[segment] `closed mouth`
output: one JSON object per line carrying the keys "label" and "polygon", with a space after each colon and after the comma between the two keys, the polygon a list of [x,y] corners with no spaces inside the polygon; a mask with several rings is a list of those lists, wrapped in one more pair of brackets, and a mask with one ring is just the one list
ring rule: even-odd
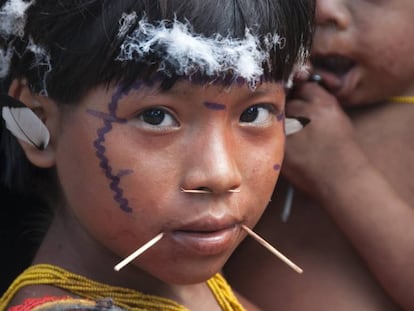
{"label": "closed mouth", "polygon": [[238,229],[238,225],[232,225],[230,226],[222,227],[215,229],[184,229],[176,230],[172,232],[173,239],[188,250],[198,255],[215,255],[223,252],[233,245],[237,235]]}

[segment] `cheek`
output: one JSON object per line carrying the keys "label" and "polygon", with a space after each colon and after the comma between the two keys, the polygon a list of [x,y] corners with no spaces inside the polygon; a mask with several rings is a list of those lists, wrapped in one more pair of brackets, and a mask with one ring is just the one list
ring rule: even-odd
{"label": "cheek", "polygon": [[[108,228],[101,233],[109,235],[123,227],[122,231],[128,231],[128,228],[137,227],[133,219],[139,219],[144,226],[156,225],[157,216],[152,218],[148,215],[156,215],[161,200],[160,193],[169,192],[167,188],[174,184],[174,170],[170,169],[175,166],[171,158],[165,155],[164,150],[156,152],[150,148],[145,148],[145,144],[120,126],[115,125],[104,135],[100,134],[101,127],[95,128],[75,127],[62,137],[58,152],[58,171],[64,192],[69,205],[77,215],[79,220],[91,230],[90,225],[96,227],[95,231],[98,232],[102,228]],[[152,213],[147,213],[150,208]]]}
{"label": "cheek", "polygon": [[68,205],[73,211],[81,223],[93,232],[93,226],[105,228],[112,228],[117,226],[115,214],[126,214],[119,206],[128,206],[122,202],[122,185],[114,183],[116,179],[122,181],[122,174],[127,175],[127,168],[117,166],[119,156],[115,153],[110,152],[111,140],[111,132],[103,140],[99,133],[99,125],[92,122],[87,118],[77,118],[66,125],[58,140],[58,145],[56,151],[57,159],[56,164],[60,182]]}
{"label": "cheek", "polygon": [[59,142],[57,150],[57,169],[65,197],[70,207],[76,211],[80,211],[85,214],[90,213],[96,213],[98,217],[103,210],[96,211],[95,206],[105,206],[112,202],[110,194],[108,190],[108,183],[96,155],[96,150],[93,145],[93,141],[96,137],[95,132],[84,127],[72,127],[66,129],[64,134],[59,138]]}
{"label": "cheek", "polygon": [[[261,206],[266,207],[270,199],[279,176],[283,160],[284,153],[285,139],[283,131],[281,130],[264,144],[254,147],[255,152],[246,153],[245,163],[246,163],[245,171],[247,172],[246,179],[250,188],[249,195],[253,197],[258,201],[255,202]],[[260,211],[263,212],[264,208]]]}

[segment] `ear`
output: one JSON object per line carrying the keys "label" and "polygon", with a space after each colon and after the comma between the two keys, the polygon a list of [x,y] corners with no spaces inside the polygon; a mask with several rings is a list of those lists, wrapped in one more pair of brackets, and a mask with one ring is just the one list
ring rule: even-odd
{"label": "ear", "polygon": [[[25,80],[14,80],[9,89],[9,96],[17,100],[29,109],[20,109],[20,115],[17,107],[15,114],[12,119],[17,123],[16,128],[24,130],[35,137],[29,137],[25,134],[21,135],[12,131],[22,148],[27,158],[33,165],[44,168],[48,168],[54,166],[55,162],[55,153],[53,139],[49,142],[49,135],[53,138],[56,134],[57,124],[59,111],[55,102],[49,98],[32,93]],[[23,117],[16,120],[16,115]],[[3,107],[3,116],[5,111]]]}

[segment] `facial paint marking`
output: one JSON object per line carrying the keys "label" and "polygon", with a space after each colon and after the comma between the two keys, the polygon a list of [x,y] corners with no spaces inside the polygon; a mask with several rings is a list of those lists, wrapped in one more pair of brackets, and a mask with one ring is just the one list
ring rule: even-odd
{"label": "facial paint marking", "polygon": [[128,200],[123,195],[123,190],[120,186],[121,177],[132,174],[134,170],[126,169],[122,169],[117,173],[114,174],[112,168],[109,163],[109,159],[105,155],[106,148],[104,145],[105,139],[105,135],[112,130],[112,123],[124,123],[128,120],[120,118],[116,117],[116,112],[120,99],[128,94],[131,90],[140,88],[141,83],[138,82],[133,85],[127,90],[123,90],[122,86],[119,85],[112,97],[111,101],[108,106],[109,114],[93,110],[86,110],[91,115],[97,117],[103,120],[104,126],[98,129],[97,132],[98,137],[93,144],[96,150],[96,155],[100,161],[100,166],[103,170],[106,176],[110,181],[110,188],[114,193],[114,199],[119,205],[119,206],[124,212],[131,213],[132,209],[129,205]]}
{"label": "facial paint marking", "polygon": [[277,120],[277,121],[282,122],[280,121],[284,121],[285,117],[285,113],[283,110],[281,113],[276,116]]}
{"label": "facial paint marking", "polygon": [[273,167],[274,170],[276,171],[280,171],[281,167],[281,165],[279,164],[275,164]]}
{"label": "facial paint marking", "polygon": [[126,121],[126,119],[119,118],[100,111],[89,109],[87,109],[87,113],[88,113],[93,116],[100,118],[105,121],[119,123],[125,123]]}
{"label": "facial paint marking", "polygon": [[204,102],[204,106],[209,109],[212,110],[218,111],[221,110],[225,110],[226,108],[226,106],[222,104],[218,103],[210,102]]}

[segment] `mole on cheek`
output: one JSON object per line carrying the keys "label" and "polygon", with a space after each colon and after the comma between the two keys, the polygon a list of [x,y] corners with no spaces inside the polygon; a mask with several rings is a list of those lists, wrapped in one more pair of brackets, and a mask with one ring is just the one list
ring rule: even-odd
{"label": "mole on cheek", "polygon": [[281,165],[279,164],[275,164],[273,167],[274,170],[276,171],[280,171],[281,167]]}

